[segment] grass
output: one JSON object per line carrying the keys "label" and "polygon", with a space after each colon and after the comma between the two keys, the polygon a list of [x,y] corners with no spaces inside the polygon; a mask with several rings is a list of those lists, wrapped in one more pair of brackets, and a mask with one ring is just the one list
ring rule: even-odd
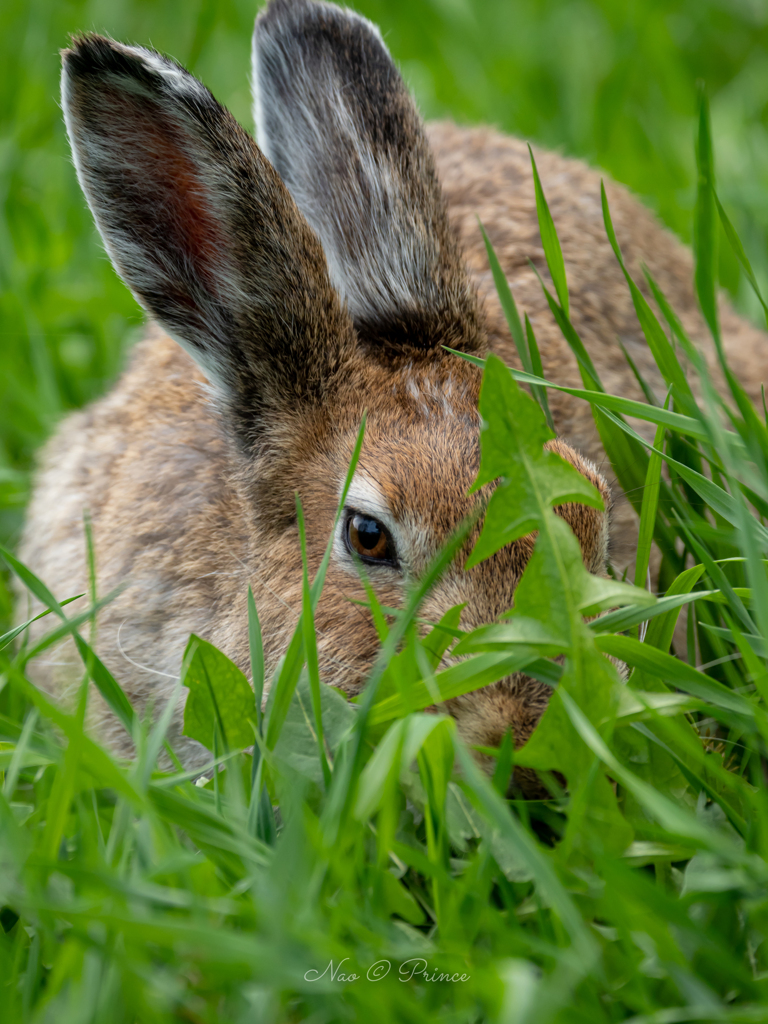
{"label": "grass", "polygon": [[[638,496],[641,530],[634,578],[643,585],[652,539],[663,551],[664,597],[580,572],[575,540],[551,508],[575,480],[551,474],[540,443],[548,433],[546,395],[534,336],[502,280],[497,280],[525,371],[513,373],[489,357],[480,401],[485,430],[480,478],[510,481],[495,494],[475,556],[487,555],[501,543],[498,522],[516,520],[539,537],[510,617],[464,636],[451,612],[424,638],[413,628],[429,575],[382,634],[382,650],[356,706],[319,683],[312,625],[324,578],[305,579],[303,614],[287,655],[273,676],[266,713],[242,673],[210,644],[193,636],[184,661],[185,731],[211,749],[211,768],[197,783],[180,769],[159,769],[169,709],[154,723],[142,722],[86,641],[89,618],[68,619],[66,604],[3,549],[6,565],[48,607],[52,636],[76,632],[84,669],[78,707],[65,714],[28,683],[23,635],[0,640],[0,1019],[63,1024],[289,1021],[501,1021],[522,1024],[761,1022],[768,1017],[768,713],[768,428],[723,365],[731,394],[724,403],[656,283],[627,281],[642,328],[670,392],[665,408],[607,395],[569,317],[567,282],[543,187],[537,196],[555,317],[580,360],[584,396],[623,489]],[[596,157],[606,105],[624,103],[668,147],[635,162],[631,145],[610,151],[639,177],[658,164],[683,170],[676,190],[657,180],[657,205],[671,222],[689,208],[696,227],[696,291],[717,345],[717,281],[753,283],[759,309],[764,263],[758,205],[739,207],[725,185],[716,196],[708,106],[695,103],[693,76],[663,42],[674,29],[695,53],[720,52],[713,104],[716,138],[744,67],[759,68],[764,44],[758,8],[679,4],[641,22],[641,6],[520,4],[505,36],[502,7],[391,7],[393,50],[403,56],[429,110],[502,117],[473,105],[496,93],[504,52],[521,57],[504,81],[582,82],[575,30],[606,44],[579,119],[564,99],[536,105],[534,89],[505,122]],[[2,419],[3,531],[12,537],[26,489],[30,452],[61,411],[91,398],[116,371],[138,313],[98,251],[63,150],[50,73],[30,60],[67,29],[107,21],[107,14],[85,4],[59,8],[11,5],[0,14],[19,89],[4,86],[3,109],[15,112],[0,168],[8,212],[0,295],[7,373]],[[423,713],[438,691],[443,700],[521,667],[554,685],[550,707],[529,744],[517,753],[502,742],[491,779],[480,773],[447,717]],[[244,120],[248,100],[224,52],[246,52],[250,10],[204,4],[187,26],[186,57]],[[137,759],[121,763],[82,730],[90,678],[137,740]],[[170,6],[110,6],[113,34],[152,40],[182,55]],[[513,762],[537,770],[550,789],[550,801],[505,799]],[[252,674],[257,693],[265,681],[257,608],[249,601]],[[696,114],[697,150],[675,162],[669,155]],[[464,98],[456,98],[455,46],[461,36],[468,55]],[[626,415],[657,424],[653,448],[631,430]],[[671,654],[675,624],[687,607],[687,650]],[[441,654],[450,646],[467,657],[461,673],[440,667]],[[640,82],[631,67],[644,56],[663,73]],[[536,35],[556,40],[533,72]],[[697,403],[681,364],[685,356],[705,398]],[[631,674],[624,685],[604,653],[626,662]],[[761,116],[745,117],[739,130],[760,135]],[[606,230],[620,259],[605,202]]]}

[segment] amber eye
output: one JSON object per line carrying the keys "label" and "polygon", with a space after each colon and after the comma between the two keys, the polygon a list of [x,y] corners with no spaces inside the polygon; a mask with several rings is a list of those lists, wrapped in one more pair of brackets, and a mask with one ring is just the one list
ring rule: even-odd
{"label": "amber eye", "polygon": [[373,518],[360,513],[351,513],[347,519],[346,534],[347,543],[351,551],[356,552],[365,562],[395,564],[396,560],[393,542],[387,530],[380,522]]}

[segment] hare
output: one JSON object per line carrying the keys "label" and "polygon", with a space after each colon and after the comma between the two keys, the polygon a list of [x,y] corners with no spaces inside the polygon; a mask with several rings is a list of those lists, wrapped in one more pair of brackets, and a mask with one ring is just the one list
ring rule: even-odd
{"label": "hare", "polygon": [[[567,385],[578,381],[576,366],[543,301],[527,259],[544,273],[527,152],[522,143],[493,131],[440,124],[425,127],[376,27],[350,10],[308,0],[272,0],[257,19],[252,48],[258,147],[201,83],[176,63],[152,51],[93,36],[77,38],[63,56],[63,106],[78,177],[114,265],[153,321],[120,381],[106,397],[68,418],[44,451],[20,555],[61,598],[87,588],[83,510],[92,516],[100,588],[125,587],[99,615],[97,649],[139,710],[169,697],[189,633],[202,634],[247,670],[246,587],[253,586],[270,665],[284,652],[300,612],[302,578],[294,496],[298,489],[306,515],[309,567],[318,566],[365,409],[367,422],[363,451],[338,525],[317,624],[323,678],[351,695],[360,690],[378,647],[369,615],[347,598],[364,596],[352,553],[361,558],[383,605],[396,606],[445,540],[476,506],[468,494],[479,464],[479,369],[442,346],[481,356],[491,349],[514,364],[513,347],[494,291],[477,220],[482,219],[518,299],[536,327],[546,376]],[[626,289],[602,231],[598,176],[582,164],[537,150],[539,168],[561,236],[571,288],[572,314],[609,389],[634,396],[638,391],[615,338],[620,335],[649,379],[654,377]],[[553,393],[552,410],[562,439],[550,445],[599,490],[604,510],[570,502],[556,510],[573,528],[589,571],[605,572],[612,491],[596,466],[604,460],[587,405]],[[631,270],[646,261],[696,339],[704,336],[691,293],[691,257],[624,189],[609,185],[614,221]],[[466,572],[458,560],[436,584],[422,613],[431,620],[461,601],[465,628],[491,621],[509,608],[533,544],[527,537]],[[547,704],[548,686],[519,674],[448,704],[460,732],[470,742],[494,747],[511,728],[516,746],[526,742]],[[734,363],[747,383],[764,378],[765,336],[724,309],[724,323]],[[63,696],[78,676],[73,649],[32,666],[39,684]],[[97,699],[96,725],[118,753],[130,754],[131,739]],[[189,767],[201,765],[209,754],[182,733],[178,708],[168,737]],[[617,556],[624,561],[631,552],[632,512],[619,501]]]}

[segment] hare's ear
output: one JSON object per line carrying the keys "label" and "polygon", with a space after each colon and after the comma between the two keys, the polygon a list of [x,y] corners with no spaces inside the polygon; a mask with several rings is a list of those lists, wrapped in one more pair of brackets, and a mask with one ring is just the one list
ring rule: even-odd
{"label": "hare's ear", "polygon": [[301,401],[323,403],[342,363],[355,344],[354,329],[330,283],[322,248],[276,173],[248,135],[197,80],[178,65],[152,51],[121,45],[100,36],[77,38],[63,55],[63,108],[79,179],[114,266],[148,312],[191,353],[209,378],[243,443],[255,441],[263,424]]}
{"label": "hare's ear", "polygon": [[256,20],[253,43],[253,89],[258,140],[323,244],[333,284],[345,298],[362,341],[429,349],[445,343],[469,351],[481,347],[475,295],[449,227],[445,206],[420,115],[375,26],[350,10],[308,0],[273,0]]}

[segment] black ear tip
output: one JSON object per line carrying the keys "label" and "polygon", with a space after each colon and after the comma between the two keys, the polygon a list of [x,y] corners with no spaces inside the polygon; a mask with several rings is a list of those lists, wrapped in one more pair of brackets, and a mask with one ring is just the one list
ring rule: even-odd
{"label": "black ear tip", "polygon": [[144,70],[143,66],[145,62],[137,48],[133,50],[107,37],[93,33],[76,34],[71,38],[69,48],[62,51],[63,70],[66,77],[73,79],[103,78],[104,76],[135,77]]}
{"label": "black ear tip", "polygon": [[107,81],[122,89],[130,82],[129,89],[142,91],[149,95],[194,96],[199,103],[211,104],[212,98],[208,90],[178,63],[150,48],[122,44],[108,37],[92,33],[73,35],[69,48],[62,51],[63,73],[64,81],[86,83],[99,87]]}
{"label": "black ear tip", "polygon": [[97,70],[109,65],[117,54],[119,45],[109,38],[93,33],[78,33],[71,37],[69,47],[61,51],[62,62],[66,68],[75,72],[85,73],[89,70]]}

